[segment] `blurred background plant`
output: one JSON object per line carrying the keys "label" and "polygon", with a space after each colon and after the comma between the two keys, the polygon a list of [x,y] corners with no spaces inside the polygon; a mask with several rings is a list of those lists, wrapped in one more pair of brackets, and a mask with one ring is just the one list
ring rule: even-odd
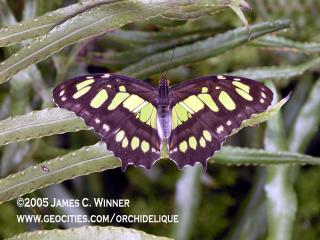
{"label": "blurred background plant", "polygon": [[[50,1],[32,0],[0,0],[0,24],[4,26],[0,32],[0,100],[0,145],[7,145],[1,148],[0,171],[0,202],[8,201],[0,205],[0,238],[34,230],[79,227],[77,223],[42,224],[34,223],[17,223],[16,214],[180,214],[179,224],[149,224],[135,223],[111,224],[140,230],[151,234],[185,240],[190,239],[317,239],[320,234],[320,185],[319,167],[308,164],[320,164],[319,154],[320,92],[319,66],[320,62],[320,23],[317,19],[320,8],[318,1],[250,1],[253,10],[245,14],[250,26],[250,41],[247,28],[240,25],[247,22],[241,11],[249,9],[245,1],[199,1],[195,3],[180,1],[161,1],[156,3],[141,1],[84,1],[54,0]],[[198,76],[230,73],[262,81],[275,91],[276,98],[275,103],[292,91],[291,97],[287,104],[266,123],[254,128],[250,127],[229,138],[226,145],[239,146],[243,148],[226,147],[211,160],[208,169],[204,174],[198,166],[185,168],[181,171],[170,161],[163,160],[156,163],[150,171],[131,167],[123,174],[119,167],[119,161],[106,152],[101,144],[90,146],[98,141],[98,137],[86,128],[81,120],[68,112],[55,108],[51,98],[52,88],[63,80],[86,73],[103,72],[117,72],[142,79],[156,85],[161,75],[167,70],[171,85]],[[22,195],[29,197],[70,198],[97,197],[130,199],[131,208],[17,208],[14,198]],[[175,54],[171,62],[172,49],[176,47]],[[265,151],[253,150],[264,147]]]}

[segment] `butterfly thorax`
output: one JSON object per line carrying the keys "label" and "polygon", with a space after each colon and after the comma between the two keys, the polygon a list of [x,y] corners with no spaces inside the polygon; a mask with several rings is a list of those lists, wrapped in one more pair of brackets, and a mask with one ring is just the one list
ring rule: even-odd
{"label": "butterfly thorax", "polygon": [[168,139],[170,136],[172,129],[171,115],[170,100],[170,89],[168,81],[165,77],[160,80],[160,84],[158,90],[158,96],[157,103],[158,101],[157,114],[157,128],[159,136],[162,140],[164,139]]}

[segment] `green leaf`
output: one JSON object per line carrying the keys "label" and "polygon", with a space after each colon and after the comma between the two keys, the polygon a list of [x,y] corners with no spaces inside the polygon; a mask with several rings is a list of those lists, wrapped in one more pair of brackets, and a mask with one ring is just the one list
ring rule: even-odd
{"label": "green leaf", "polygon": [[[212,57],[225,52],[242,44],[248,40],[248,34],[245,28],[237,28],[237,29],[200,41],[195,42],[195,43],[176,48],[174,57],[171,62],[172,50],[167,51],[153,55],[144,59],[121,70],[120,73],[127,75],[141,78],[145,78],[159,71],[159,70],[164,71],[178,66],[184,64],[188,64]],[[290,20],[277,20],[279,21],[259,23],[252,26],[252,31],[251,38],[254,39],[265,34],[278,31],[290,27]]]}
{"label": "green leaf", "polygon": [[187,36],[176,39],[170,40],[163,42],[151,44],[143,47],[135,48],[131,50],[121,52],[117,52],[110,54],[110,52],[101,53],[97,52],[90,52],[84,57],[84,61],[91,65],[99,66],[116,69],[122,68],[129,65],[139,61],[144,58],[157,53],[163,51],[174,48],[177,44],[180,45],[189,44],[203,38],[203,36],[197,34],[195,35]]}
{"label": "green leaf", "polygon": [[23,141],[35,138],[56,134],[60,134],[66,132],[70,132],[88,129],[83,120],[78,117],[72,112],[59,108],[53,108],[51,109],[46,109],[29,113],[25,115],[21,115],[16,117],[11,117],[7,119],[0,121],[0,145],[10,144],[8,143]]}
{"label": "green leaf", "polygon": [[[8,176],[0,180],[0,202],[8,201],[46,186],[57,183],[80,176],[113,168],[120,167],[121,163],[111,152],[107,151],[105,144],[101,142],[94,145],[82,148],[71,153],[67,154],[28,168],[17,173]],[[274,164],[292,163],[299,164],[320,164],[320,158],[313,157],[306,155],[287,152],[270,152],[262,150],[245,148],[231,147],[226,146],[220,151],[215,154],[209,161],[209,163],[230,164],[240,165]]]}
{"label": "green leaf", "polygon": [[251,34],[250,31],[249,24],[243,13],[242,9],[251,9],[250,5],[244,1],[242,0],[238,0],[230,3],[230,8],[237,14],[239,18],[246,27],[248,32],[248,37],[250,41]]}
{"label": "green leaf", "polygon": [[294,152],[304,152],[308,146],[308,145],[317,132],[319,128],[320,122],[320,116],[319,112],[320,106],[320,80],[316,80],[318,81],[314,84],[310,94],[306,102],[303,106],[294,124],[290,133],[289,140],[289,149]]}
{"label": "green leaf", "polygon": [[[268,240],[287,240],[291,239],[292,232],[297,206],[297,201],[295,192],[293,186],[291,175],[292,166],[288,165],[282,165],[278,166],[267,166],[267,182],[265,186],[268,208]],[[288,150],[287,139],[285,133],[284,123],[280,110],[267,124],[264,142],[266,151],[284,151]],[[273,85],[272,87],[274,94],[274,100],[279,98]]]}
{"label": "green leaf", "polygon": [[62,240],[84,239],[107,240],[115,240],[113,239],[121,240],[125,240],[129,239],[136,240],[170,240],[170,238],[154,236],[134,229],[119,227],[108,226],[104,227],[96,226],[85,226],[83,227],[66,229],[64,230],[57,229],[51,230],[44,230],[31,232],[20,234],[8,239],[9,240],[13,240],[17,239],[22,240],[35,240],[39,239],[40,240],[44,239],[51,240],[57,239]]}
{"label": "green leaf", "polygon": [[[0,30],[0,46],[6,46],[26,40],[35,38],[47,33],[51,29],[55,26],[60,24],[65,21],[95,6],[108,3],[109,2],[113,2],[115,1],[97,0],[93,1],[87,1],[80,3],[74,4],[64,8],[61,8],[55,11],[49,12],[42,16],[29,20],[23,21],[17,24],[4,27]],[[0,3],[0,8],[5,3]]]}
{"label": "green leaf", "polygon": [[119,29],[109,33],[98,41],[105,41],[111,39],[114,41],[119,41],[127,43],[125,44],[130,44],[141,45],[141,47],[145,47],[145,44],[156,44],[160,42],[171,40],[178,38],[192,35],[202,33],[208,34],[215,30],[221,26],[217,24],[212,24],[212,26],[202,25],[194,27],[191,22],[182,26],[171,28],[164,32],[150,31],[125,30]]}
{"label": "green leaf", "polygon": [[221,24],[215,23],[211,21],[209,25],[199,20],[197,21],[190,21],[182,26],[169,28],[164,32],[159,32],[123,30],[120,29],[109,33],[103,37],[99,38],[97,44],[102,45],[108,41],[116,42],[126,46],[130,46],[129,50],[118,52],[114,52],[109,49],[105,52],[101,52],[89,51],[82,60],[91,65],[101,66],[114,69],[118,69],[123,68],[146,57],[169,49],[173,49],[174,47],[192,43],[198,40],[206,38],[212,35],[221,28]]}
{"label": "green leaf", "polygon": [[276,50],[287,51],[296,52],[300,52],[308,54],[311,53],[319,53],[320,51],[320,43],[314,42],[306,42],[308,43],[303,42],[299,42],[288,39],[284,37],[281,37],[272,35],[268,35],[260,38],[254,41],[253,41],[251,45],[258,47],[262,47],[273,48]]}
{"label": "green leaf", "polygon": [[[195,4],[190,6],[174,7],[170,9],[164,13],[159,16],[159,17],[163,17],[172,21],[182,21],[195,18],[198,18],[204,15],[217,12],[222,10],[227,7],[227,2],[225,1],[221,1],[222,3],[220,6],[219,3],[212,6],[206,5],[197,5],[197,3],[195,0]],[[233,2],[234,0],[230,1]]]}
{"label": "green leaf", "polygon": [[[8,59],[0,63],[0,83],[7,81],[11,76],[33,64],[34,64],[50,56],[54,53],[71,44],[79,41],[83,39],[102,34],[114,29],[122,27],[123,25],[137,21],[145,20],[159,15],[167,11],[173,7],[177,6],[177,7],[188,4],[193,5],[188,1],[149,1],[148,2],[138,1],[134,2],[130,1],[102,5],[95,8],[76,15],[73,17],[56,26],[46,34],[39,37],[30,44],[13,55]],[[209,1],[198,1],[201,3]],[[215,3],[211,3],[211,5],[215,5]],[[199,4],[197,1],[195,5]]]}
{"label": "green leaf", "polygon": [[266,209],[264,189],[266,174],[265,169],[261,167],[257,167],[255,171],[255,176],[252,181],[253,186],[251,188],[249,194],[247,194],[245,200],[241,202],[239,209],[241,209],[237,211],[237,216],[233,218],[237,221],[233,222],[231,230],[226,238],[232,240],[252,240],[261,239],[265,232],[266,228]]}
{"label": "green leaf", "polygon": [[303,80],[302,81],[298,81],[296,86],[292,93],[291,98],[290,96],[290,101],[285,105],[283,114],[285,122],[285,129],[289,131],[292,127],[301,109],[301,108],[305,102],[313,85],[313,75],[310,71],[310,73],[304,74]]}
{"label": "green leaf", "polygon": [[219,151],[211,158],[210,157],[209,163],[214,163],[232,165],[232,164],[239,165],[252,165],[287,164],[300,164],[302,165],[307,164],[311,164],[320,165],[320,158],[301,154],[282,151],[273,152],[267,151],[260,149],[251,149],[247,148],[233,147],[225,146]]}
{"label": "green leaf", "polygon": [[285,66],[275,67],[277,66],[269,67],[265,67],[255,68],[237,71],[230,73],[230,75],[233,75],[245,77],[249,77],[249,78],[262,81],[263,80],[274,80],[278,83],[282,83],[282,79],[287,79],[295,77],[304,74],[304,72],[319,65],[320,63],[320,57],[318,57],[307,62],[296,66]]}
{"label": "green leaf", "polygon": [[120,161],[111,153],[106,150],[105,144],[99,143],[89,147],[85,147],[71,153],[67,154],[28,168],[5,178],[0,180],[0,202],[6,201],[18,197],[49,185],[59,183],[63,181],[94,172],[99,172],[108,169],[112,169],[120,166]]}
{"label": "green leaf", "polygon": [[179,223],[174,225],[174,239],[179,240],[185,240],[190,239],[192,232],[192,227],[194,224],[196,217],[196,213],[198,209],[200,203],[201,189],[201,185],[200,181],[202,169],[199,165],[192,167],[188,166],[183,169],[181,176],[179,180],[176,185],[176,191],[175,200],[176,212],[179,216]]}

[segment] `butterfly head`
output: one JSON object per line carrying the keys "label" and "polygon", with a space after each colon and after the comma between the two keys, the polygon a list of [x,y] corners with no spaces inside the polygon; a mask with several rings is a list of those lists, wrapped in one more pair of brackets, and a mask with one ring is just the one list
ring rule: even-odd
{"label": "butterfly head", "polygon": [[168,79],[164,76],[162,77],[161,78],[159,83],[159,87],[164,86],[165,87],[169,87],[169,83],[170,83]]}

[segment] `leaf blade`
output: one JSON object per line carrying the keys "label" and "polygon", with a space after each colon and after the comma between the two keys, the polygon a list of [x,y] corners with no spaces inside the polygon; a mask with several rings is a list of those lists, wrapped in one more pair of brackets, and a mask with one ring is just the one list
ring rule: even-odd
{"label": "leaf blade", "polygon": [[[293,187],[291,179],[292,166],[288,165],[280,165],[276,166],[267,166],[267,181],[265,185],[265,190],[267,199],[268,211],[268,240],[279,239],[291,239],[291,236],[297,208],[297,203],[296,194]],[[267,127],[264,141],[265,149],[271,151],[288,150],[287,139],[285,133],[284,122],[280,111],[267,123]],[[278,95],[273,85],[272,88],[276,100]]]}
{"label": "leaf blade", "polygon": [[[120,71],[123,74],[141,78],[144,78],[159,71],[159,70],[164,71],[178,66],[184,64],[192,63],[198,61],[220,54],[229,49],[239,46],[248,40],[248,35],[246,30],[244,27],[231,30],[223,34],[219,34],[218,36],[209,38],[205,40],[195,42],[195,43],[175,48],[175,56],[171,61],[172,50],[167,51],[153,55],[142,60],[125,68]],[[272,22],[266,22],[253,25],[251,29],[251,38],[254,39],[265,34],[287,28],[291,25],[290,20],[279,20]]]}
{"label": "leaf blade", "polygon": [[83,130],[88,129],[84,122],[72,112],[63,109],[57,108],[53,108],[51,109],[46,109],[34,112],[31,112],[27,114],[8,118],[4,120],[0,121],[0,145],[5,145],[13,142],[17,142],[50,135],[55,134],[61,134],[65,132],[69,132]]}
{"label": "leaf blade", "polygon": [[[86,1],[82,3],[73,4],[64,8],[49,12],[42,16],[33,19],[20,22],[18,24],[10,25],[0,29],[0,47],[7,46],[23,41],[23,40],[32,39],[47,33],[52,28],[56,25],[63,22],[68,19],[95,6],[115,1],[97,0],[94,2]],[[3,3],[0,2],[1,7]]]}

